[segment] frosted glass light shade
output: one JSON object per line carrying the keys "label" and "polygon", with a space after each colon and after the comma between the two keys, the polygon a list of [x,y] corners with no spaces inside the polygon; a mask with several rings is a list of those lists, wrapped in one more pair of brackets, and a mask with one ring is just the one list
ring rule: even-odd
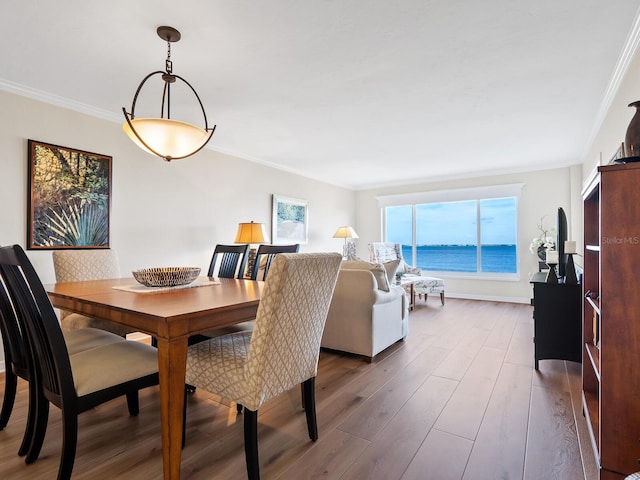
{"label": "frosted glass light shade", "polygon": [[239,243],[254,244],[266,242],[265,238],[264,223],[257,223],[251,222],[249,223],[239,223],[237,233],[235,240],[235,243]]}
{"label": "frosted glass light shade", "polygon": [[[123,124],[123,129],[132,141],[144,150],[152,154],[161,156],[167,160],[178,159],[192,155],[205,145],[213,133],[189,123],[163,118],[135,118],[130,121],[137,134],[133,131],[128,121]],[[144,139],[144,144],[140,139]],[[149,147],[145,146],[145,142]]]}

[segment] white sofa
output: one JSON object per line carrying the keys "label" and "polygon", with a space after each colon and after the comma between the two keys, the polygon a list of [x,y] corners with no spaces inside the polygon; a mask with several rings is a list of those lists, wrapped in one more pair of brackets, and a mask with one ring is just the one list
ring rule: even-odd
{"label": "white sofa", "polygon": [[344,261],[339,273],[328,315],[321,343],[322,347],[335,350],[343,351],[365,356],[371,361],[377,354],[394,343],[405,338],[408,333],[408,304],[402,287],[389,284],[383,266],[355,261]]}

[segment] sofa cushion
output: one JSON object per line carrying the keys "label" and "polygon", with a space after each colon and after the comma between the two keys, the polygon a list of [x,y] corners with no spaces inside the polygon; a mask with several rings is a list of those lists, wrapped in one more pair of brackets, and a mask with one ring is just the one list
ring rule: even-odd
{"label": "sofa cushion", "polygon": [[390,291],[389,284],[387,277],[387,272],[383,265],[362,261],[349,261],[342,261],[341,269],[358,270],[369,270],[374,276],[377,282],[378,289],[386,292]]}
{"label": "sofa cushion", "polygon": [[400,260],[394,260],[383,263],[383,265],[386,271],[387,275],[388,282],[391,284],[394,282],[396,273],[398,271],[399,263],[400,265]]}

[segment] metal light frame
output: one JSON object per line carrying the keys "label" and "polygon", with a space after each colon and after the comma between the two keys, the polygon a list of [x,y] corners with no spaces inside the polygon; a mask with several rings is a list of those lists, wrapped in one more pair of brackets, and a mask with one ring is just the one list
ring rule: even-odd
{"label": "metal light frame", "polygon": [[[167,58],[165,64],[165,71],[156,71],[149,74],[145,77],[139,85],[134,95],[130,113],[123,107],[122,109],[126,122],[123,127],[128,136],[135,141],[135,140],[127,130],[127,126],[144,148],[155,155],[169,161],[188,157],[200,151],[210,140],[215,130],[216,125],[209,129],[205,109],[199,96],[191,84],[181,76],[177,75],[172,72],[171,50],[171,43],[179,41],[181,37],[180,32],[173,27],[165,26],[161,26],[157,28],[157,35],[167,42]],[[200,130],[199,127],[186,122],[182,122],[171,119],[171,107],[170,103],[171,99],[171,84],[179,80],[186,84],[193,93],[197,100],[204,118],[204,130],[201,131],[206,135],[208,133],[204,142],[198,145],[194,146],[194,150],[187,154],[179,156],[172,156],[158,151],[149,145],[149,144],[135,128],[133,122],[135,119],[135,108],[138,96],[146,82],[152,77],[157,75],[161,75],[164,82],[160,118],[151,120],[157,121],[162,120],[166,122],[170,122],[180,129],[186,126],[190,128]],[[166,106],[166,119],[165,116],[165,104]]]}

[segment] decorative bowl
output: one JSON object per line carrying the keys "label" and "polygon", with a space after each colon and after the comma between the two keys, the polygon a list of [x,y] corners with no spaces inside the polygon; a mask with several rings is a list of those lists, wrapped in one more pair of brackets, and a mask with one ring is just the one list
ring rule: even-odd
{"label": "decorative bowl", "polygon": [[197,267],[154,267],[135,270],[132,273],[135,279],[140,283],[146,286],[153,287],[166,287],[186,285],[194,281],[199,276],[201,269]]}

